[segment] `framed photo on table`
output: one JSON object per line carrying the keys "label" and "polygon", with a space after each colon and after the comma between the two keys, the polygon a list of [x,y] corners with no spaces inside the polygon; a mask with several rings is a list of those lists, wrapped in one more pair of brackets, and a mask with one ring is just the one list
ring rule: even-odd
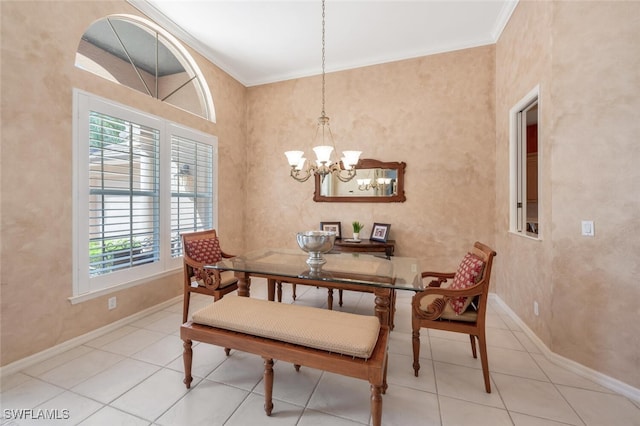
{"label": "framed photo on table", "polygon": [[321,222],[320,225],[320,230],[324,231],[328,231],[335,232],[336,234],[336,239],[340,239],[341,237],[341,222]]}
{"label": "framed photo on table", "polygon": [[381,242],[386,242],[389,236],[390,224],[374,223],[372,227],[371,235],[369,240]]}

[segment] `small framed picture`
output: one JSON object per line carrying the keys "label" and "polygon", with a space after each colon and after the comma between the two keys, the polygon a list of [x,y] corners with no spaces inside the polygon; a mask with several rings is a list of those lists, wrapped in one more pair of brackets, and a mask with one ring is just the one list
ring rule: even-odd
{"label": "small framed picture", "polygon": [[369,240],[381,242],[386,242],[388,238],[390,228],[391,224],[374,223],[372,227],[371,235]]}
{"label": "small framed picture", "polygon": [[320,225],[320,230],[325,231],[331,231],[336,233],[336,237],[337,239],[341,238],[341,222],[321,222]]}

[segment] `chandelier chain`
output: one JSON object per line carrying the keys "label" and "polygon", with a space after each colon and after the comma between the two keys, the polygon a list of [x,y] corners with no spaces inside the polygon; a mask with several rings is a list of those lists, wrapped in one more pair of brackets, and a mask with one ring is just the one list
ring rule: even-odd
{"label": "chandelier chain", "polygon": [[325,112],[325,1],[323,0],[322,3],[322,110],[321,114],[323,118],[326,115]]}
{"label": "chandelier chain", "polygon": [[[316,141],[321,137],[321,144],[313,148],[316,154],[317,159],[315,163],[309,162],[307,167],[304,166],[306,161],[303,151],[295,150],[284,152],[291,167],[290,176],[298,182],[304,182],[314,175],[323,182],[326,176],[331,175],[343,182],[348,182],[356,176],[356,169],[361,151],[355,151],[351,150],[343,152],[344,157],[332,161],[332,155],[335,156],[337,152],[334,139],[329,124],[329,117],[326,116],[325,107],[325,65],[326,61],[325,50],[325,0],[322,0],[322,108],[321,115],[318,119],[315,135],[313,140]],[[326,136],[330,141],[330,146],[326,141]]]}

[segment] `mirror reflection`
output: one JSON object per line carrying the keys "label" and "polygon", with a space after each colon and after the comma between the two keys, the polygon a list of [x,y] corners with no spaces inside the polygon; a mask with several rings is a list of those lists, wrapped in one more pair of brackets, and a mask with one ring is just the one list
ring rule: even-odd
{"label": "mirror reflection", "polygon": [[393,169],[388,169],[374,168],[372,169],[358,169],[356,172],[356,177],[348,182],[341,182],[336,176],[332,175],[327,176],[321,183],[320,194],[324,196],[389,196],[397,194],[397,170]]}
{"label": "mirror reflection", "polygon": [[361,159],[356,168],[356,177],[348,182],[342,182],[334,176],[329,175],[322,179],[316,175],[316,190],[313,200],[323,202],[402,202],[406,200],[403,186],[405,162],[386,162],[370,159]]}

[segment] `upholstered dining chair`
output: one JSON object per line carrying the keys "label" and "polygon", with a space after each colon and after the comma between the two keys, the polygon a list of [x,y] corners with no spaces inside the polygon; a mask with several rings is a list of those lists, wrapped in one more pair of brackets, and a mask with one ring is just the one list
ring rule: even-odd
{"label": "upholstered dining chair", "polygon": [[238,289],[237,280],[232,271],[224,271],[205,269],[205,265],[216,263],[224,258],[235,257],[221,250],[216,230],[208,230],[182,234],[183,252],[184,280],[183,323],[187,321],[188,317],[191,292],[214,296],[214,302],[220,299],[225,295]]}
{"label": "upholstered dining chair", "polygon": [[472,356],[477,359],[476,344],[476,338],[479,343],[481,362],[486,393],[491,393],[487,353],[487,346],[485,330],[485,321],[489,288],[493,259],[496,255],[495,251],[480,242],[475,242],[471,251],[465,255],[455,273],[422,272],[422,280],[432,279],[424,290],[413,296],[412,303],[412,329],[413,363],[414,373],[417,377],[419,369],[420,333],[421,327],[468,334],[470,337]]}

